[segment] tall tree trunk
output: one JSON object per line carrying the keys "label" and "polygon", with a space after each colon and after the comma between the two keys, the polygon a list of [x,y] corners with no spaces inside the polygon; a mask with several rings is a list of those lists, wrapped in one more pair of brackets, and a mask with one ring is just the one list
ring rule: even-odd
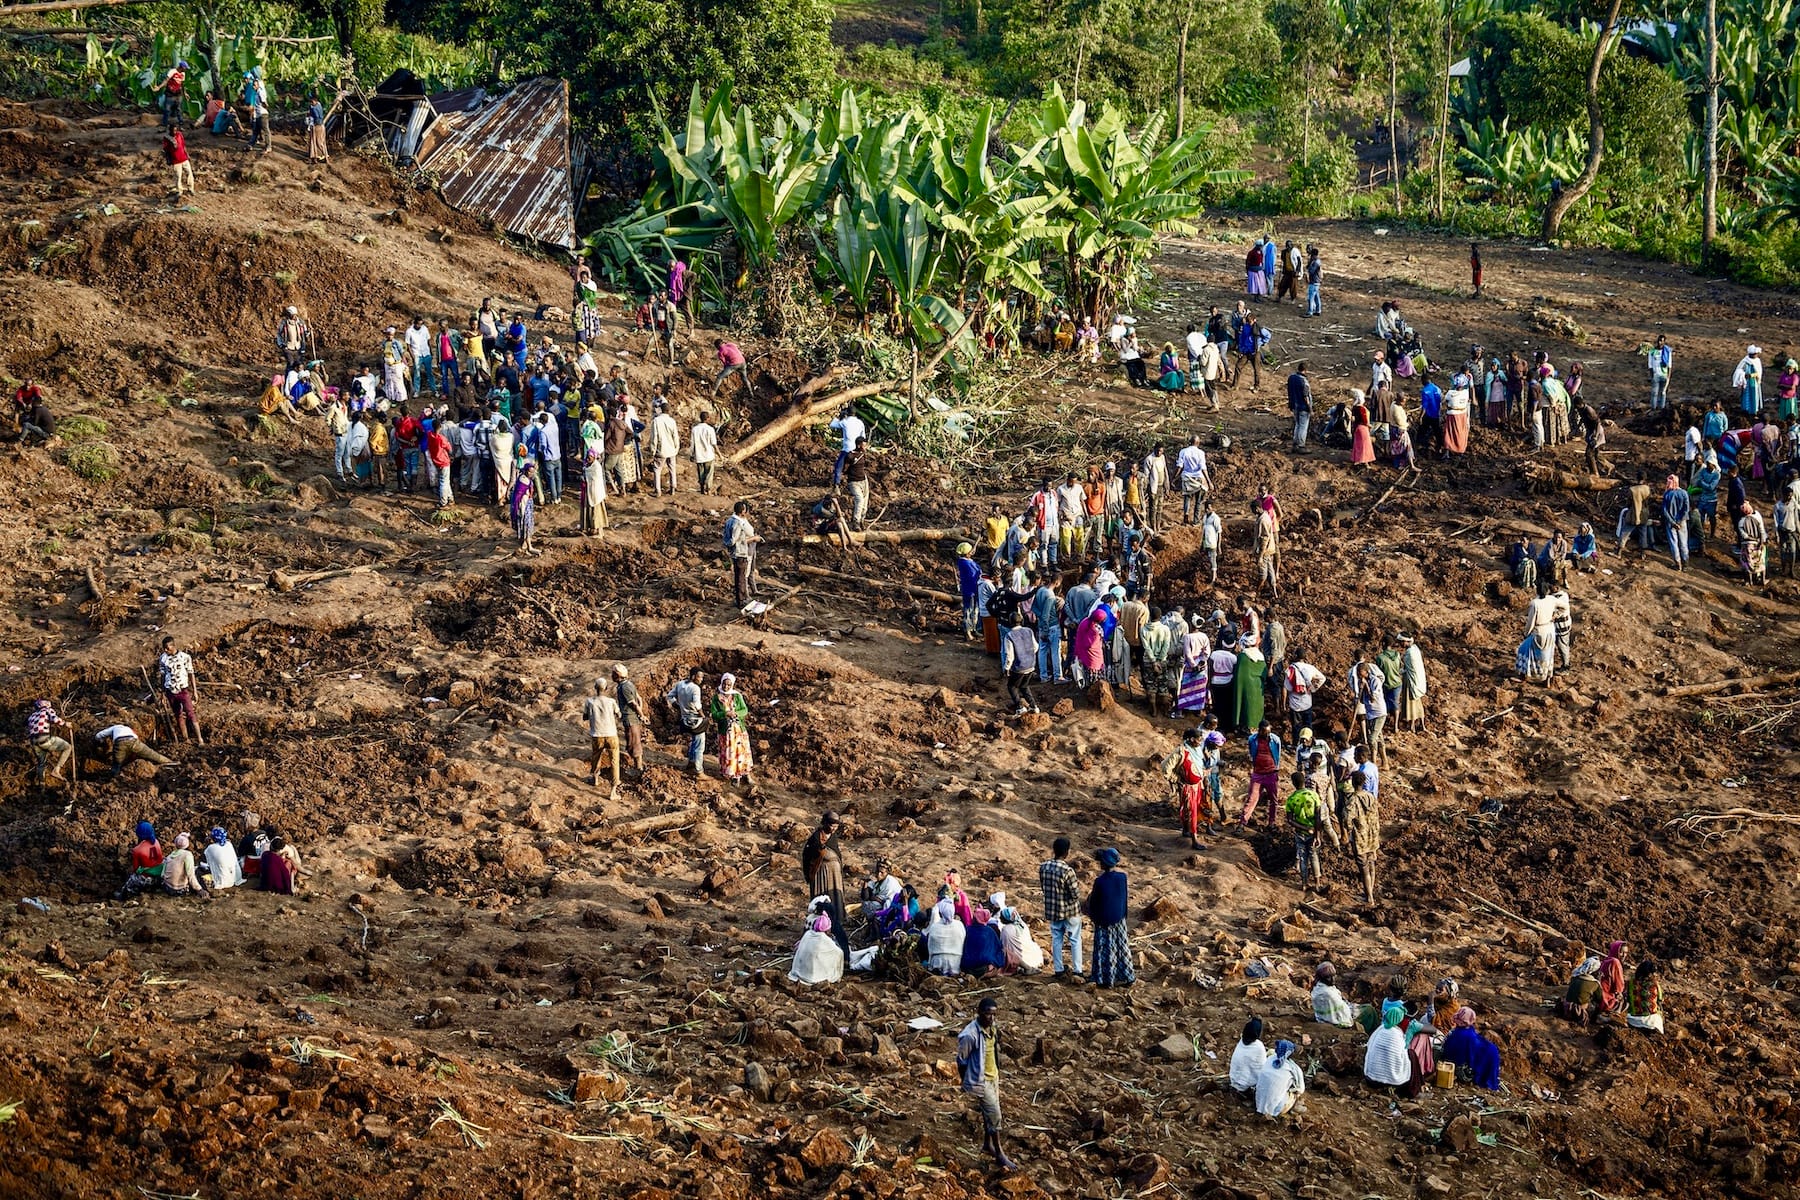
{"label": "tall tree trunk", "polygon": [[1303,119],[1302,142],[1302,160],[1310,169],[1310,129],[1313,100],[1314,66],[1314,55],[1311,37],[1306,39],[1306,46],[1302,63],[1303,77]]}
{"label": "tall tree trunk", "polygon": [[1079,103],[1082,72],[1086,45],[1086,24],[1084,20],[1077,30],[1077,54],[1071,104]]}
{"label": "tall tree trunk", "polygon": [[1454,12],[1446,12],[1445,48],[1445,67],[1440,102],[1439,125],[1436,152],[1436,190],[1434,219],[1443,220],[1445,205],[1445,179],[1450,98],[1452,85],[1450,73],[1454,65],[1455,37]]}
{"label": "tall tree trunk", "polygon": [[1396,215],[1402,210],[1402,199],[1398,147],[1398,104],[1397,95],[1398,73],[1398,51],[1396,33],[1391,21],[1387,33],[1389,68],[1390,167],[1392,178]]}
{"label": "tall tree trunk", "polygon": [[1598,94],[1601,74],[1605,59],[1615,39],[1622,0],[1611,0],[1607,17],[1601,28],[1586,80],[1586,100],[1590,124],[1588,153],[1583,169],[1574,182],[1552,196],[1544,211],[1541,232],[1544,241],[1554,240],[1567,213],[1594,185],[1604,158],[1604,127]]}
{"label": "tall tree trunk", "polygon": [[1708,267],[1712,263],[1714,242],[1717,236],[1718,140],[1719,110],[1717,0],[1708,0],[1706,5],[1704,161],[1701,266]]}
{"label": "tall tree trunk", "polygon": [[1184,134],[1187,102],[1186,89],[1186,68],[1190,29],[1193,16],[1193,7],[1191,3],[1184,13],[1180,28],[1177,50],[1175,76],[1176,100],[1176,123],[1175,136],[1178,141]]}

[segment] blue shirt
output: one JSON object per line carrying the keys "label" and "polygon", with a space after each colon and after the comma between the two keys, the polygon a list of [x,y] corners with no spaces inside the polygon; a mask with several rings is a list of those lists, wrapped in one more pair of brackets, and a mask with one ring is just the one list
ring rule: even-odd
{"label": "blue shirt", "polygon": [[968,556],[962,556],[957,559],[957,570],[960,596],[965,601],[977,599],[981,577],[981,569],[978,563]]}
{"label": "blue shirt", "polygon": [[1702,430],[1703,436],[1711,441],[1719,438],[1726,432],[1728,419],[1722,411],[1711,411],[1706,414],[1703,421]]}
{"label": "blue shirt", "polygon": [[1287,378],[1287,395],[1291,411],[1298,413],[1311,411],[1311,391],[1309,382],[1304,374],[1295,371]]}
{"label": "blue shirt", "polygon": [[1662,511],[1665,521],[1677,525],[1684,525],[1688,518],[1691,505],[1688,493],[1678,488],[1672,488],[1665,491],[1662,503]]}
{"label": "blue shirt", "polygon": [[1090,585],[1083,583],[1070,590],[1065,600],[1065,614],[1071,622],[1078,623],[1086,619],[1098,602],[1098,592]]}
{"label": "blue shirt", "polygon": [[533,404],[548,404],[549,396],[550,382],[548,378],[543,376],[534,376],[530,384]]}
{"label": "blue shirt", "polygon": [[1120,924],[1126,920],[1128,904],[1128,879],[1124,872],[1115,869],[1102,872],[1095,879],[1090,896],[1089,915],[1096,926]]}
{"label": "blue shirt", "polygon": [[1422,413],[1427,419],[1437,419],[1440,415],[1442,396],[1442,390],[1433,382],[1427,382],[1421,389],[1420,397]]}

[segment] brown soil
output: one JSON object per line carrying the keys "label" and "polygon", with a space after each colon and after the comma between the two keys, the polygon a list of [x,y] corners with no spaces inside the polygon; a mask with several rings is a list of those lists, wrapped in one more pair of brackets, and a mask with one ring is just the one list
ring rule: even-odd
{"label": "brown soil", "polygon": [[[1793,1196],[1800,1168],[1791,1023],[1799,1009],[1792,828],[1719,822],[1706,837],[1668,824],[1680,814],[1743,805],[1793,812],[1793,725],[1753,734],[1745,702],[1669,700],[1665,686],[1794,667],[1795,584],[1746,592],[1715,544],[1685,577],[1634,554],[1576,582],[1577,666],[1546,689],[1511,678],[1522,605],[1498,565],[1511,530],[1613,524],[1617,494],[1526,492],[1516,443],[1483,433],[1458,484],[1436,463],[1369,513],[1393,477],[1352,475],[1339,452],[1285,453],[1278,379],[1230,393],[1219,416],[1066,369],[1024,415],[1072,431],[1084,454],[1120,454],[1218,427],[1234,444],[1214,457],[1230,528],[1221,589],[1205,586],[1191,529],[1164,538],[1158,601],[1210,606],[1250,586],[1244,515],[1258,482],[1272,481],[1289,513],[1281,608],[1292,645],[1338,680],[1368,630],[1415,629],[1433,670],[1430,731],[1396,737],[1384,788],[1385,900],[1365,909],[1333,856],[1326,895],[1302,907],[1284,838],[1223,839],[1197,855],[1177,844],[1155,763],[1177,730],[1136,698],[1015,723],[1003,717],[993,664],[961,640],[955,613],[890,589],[800,576],[797,565],[833,566],[875,581],[953,586],[943,547],[869,548],[850,561],[797,542],[831,454],[807,434],[726,475],[723,496],[622,497],[605,539],[577,539],[570,505],[544,510],[545,556],[517,559],[496,511],[464,503],[440,526],[423,500],[336,489],[320,432],[253,441],[245,418],[275,309],[302,302],[324,330],[335,371],[412,313],[462,318],[482,293],[521,305],[564,302],[567,278],[352,158],[314,175],[285,148],[232,180],[199,138],[200,212],[164,211],[152,129],[69,109],[12,107],[0,151],[16,146],[0,362],[44,381],[60,413],[103,417],[122,464],[115,480],[82,481],[57,449],[0,453],[0,588],[15,619],[0,627],[0,704],[17,727],[32,696],[50,695],[85,734],[118,718],[155,728],[142,669],[166,629],[195,650],[210,744],[172,749],[180,768],[108,782],[86,754],[78,796],[33,787],[22,750],[0,772],[1,1098],[22,1104],[0,1131],[0,1195],[224,1194],[273,1186],[292,1196],[1122,1196]],[[1683,400],[1717,396],[1745,339],[1781,349],[1800,333],[1793,302],[1630,259],[1489,247],[1489,296],[1462,296],[1464,245],[1321,222],[1292,231],[1328,248],[1328,317],[1312,323],[1273,308],[1277,358],[1309,358],[1322,396],[1363,371],[1375,303],[1396,295],[1442,358],[1464,342],[1535,347],[1534,300],[1576,317],[1589,389],[1616,409],[1608,447],[1623,472],[1666,464],[1672,444],[1636,414],[1639,340],[1669,332]],[[803,903],[796,854],[824,807],[845,812],[851,876],[884,854],[926,893],[947,868],[1037,914],[1035,865],[1067,831],[1085,879],[1098,846],[1118,845],[1132,875],[1140,984],[1111,995],[1030,978],[1000,984],[1012,1179],[986,1172],[949,1062],[980,985],[857,977],[808,993],[784,981]],[[1401,977],[1416,998],[1452,974],[1504,1051],[1509,1094],[1484,1105],[1464,1087],[1395,1106],[1360,1081],[1361,1040],[1306,1020],[1310,966],[1327,955],[1360,998]],[[651,699],[691,666],[736,673],[754,705],[755,794],[690,777],[659,705],[646,769],[615,803],[584,785],[580,698],[620,659]],[[250,806],[294,839],[309,867],[301,896],[112,902],[134,821],[201,832]],[[1665,963],[1669,1035],[1568,1027],[1546,1009],[1573,958],[1618,936]],[[1041,473],[1036,459],[951,479],[938,464],[885,455],[876,490],[884,528],[969,523]],[[1302,1113],[1271,1125],[1219,1091],[1235,1032],[1253,1011],[1315,1072]],[[1144,326],[1158,342],[1234,291],[1240,229],[1170,245]],[[755,506],[772,612],[750,624],[731,608],[717,537],[724,506],[743,495]],[[641,390],[667,375],[684,423],[706,396],[705,349],[666,373],[616,326],[606,340]],[[378,569],[279,591],[271,574],[355,564]],[[1191,1062],[1147,1053],[1175,1031],[1194,1039]],[[1342,690],[1325,691],[1315,725],[1344,727]],[[667,812],[673,827],[632,835],[623,823]],[[1231,759],[1227,803],[1243,801],[1242,755]],[[1485,898],[1554,934],[1495,915]]]}

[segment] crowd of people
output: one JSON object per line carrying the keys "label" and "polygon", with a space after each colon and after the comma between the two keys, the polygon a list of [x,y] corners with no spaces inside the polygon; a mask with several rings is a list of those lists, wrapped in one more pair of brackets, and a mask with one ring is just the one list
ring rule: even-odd
{"label": "crowd of people", "polygon": [[294,895],[303,869],[298,851],[276,828],[263,826],[259,814],[246,810],[238,815],[241,833],[234,845],[226,828],[216,825],[207,832],[206,843],[196,854],[193,836],[184,830],[176,835],[172,848],[166,851],[149,820],[139,820],[134,831],[137,840],[130,853],[130,870],[114,898],[123,901],[144,894],[213,898],[217,893],[248,886],[279,894]]}

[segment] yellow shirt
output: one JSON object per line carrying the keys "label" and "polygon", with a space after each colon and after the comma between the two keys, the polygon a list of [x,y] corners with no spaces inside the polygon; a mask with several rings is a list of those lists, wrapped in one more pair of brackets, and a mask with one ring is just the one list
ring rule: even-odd
{"label": "yellow shirt", "polygon": [[996,1039],[991,1036],[983,1036],[983,1079],[998,1082],[999,1076],[996,1051]]}
{"label": "yellow shirt", "polygon": [[1003,544],[1010,525],[1006,518],[1002,516],[993,516],[987,519],[985,526],[985,544],[989,550],[998,550]]}

